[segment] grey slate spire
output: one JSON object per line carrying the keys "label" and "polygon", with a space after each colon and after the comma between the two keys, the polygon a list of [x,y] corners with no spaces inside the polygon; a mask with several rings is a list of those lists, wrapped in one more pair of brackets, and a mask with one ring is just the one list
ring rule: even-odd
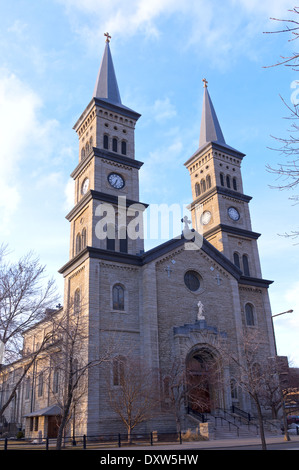
{"label": "grey slate spire", "polygon": [[210,97],[207,87],[207,82],[204,78],[204,93],[201,124],[200,132],[199,147],[201,147],[210,142],[216,142],[220,144],[226,144],[221,128]]}
{"label": "grey slate spire", "polygon": [[93,94],[93,98],[103,99],[113,104],[118,105],[122,105],[116,77],[111,54],[109,44],[109,40],[110,36],[106,33],[107,36],[105,49],[96,82]]}

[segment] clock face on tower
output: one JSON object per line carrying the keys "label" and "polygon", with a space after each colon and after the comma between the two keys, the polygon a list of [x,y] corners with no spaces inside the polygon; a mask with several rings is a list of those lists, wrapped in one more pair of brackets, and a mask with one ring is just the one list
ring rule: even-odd
{"label": "clock face on tower", "polygon": [[201,221],[203,225],[207,225],[210,222],[211,218],[211,212],[209,211],[204,211],[201,217]]}
{"label": "clock face on tower", "polygon": [[121,189],[123,188],[125,184],[124,180],[121,175],[120,175],[116,173],[110,173],[108,176],[108,181],[111,186],[116,189]]}
{"label": "clock face on tower", "polygon": [[240,215],[236,208],[232,207],[229,207],[228,210],[228,214],[230,218],[234,221],[238,221],[240,219]]}
{"label": "clock face on tower", "polygon": [[87,178],[86,177],[84,181],[83,181],[81,189],[82,195],[86,194],[87,191],[89,186],[89,179]]}

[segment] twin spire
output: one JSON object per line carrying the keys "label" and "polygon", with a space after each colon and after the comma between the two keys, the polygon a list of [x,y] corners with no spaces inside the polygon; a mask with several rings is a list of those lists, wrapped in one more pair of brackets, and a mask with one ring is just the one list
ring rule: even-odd
{"label": "twin spire", "polygon": [[[97,98],[118,106],[124,107],[122,104],[113,63],[109,44],[111,37],[109,33],[105,33],[106,41],[105,48],[95,86],[93,94],[93,98]],[[200,148],[211,142],[221,144],[226,146],[225,140],[216,114],[207,87],[207,80],[203,78],[204,86],[204,91],[202,115],[200,131],[199,148]]]}

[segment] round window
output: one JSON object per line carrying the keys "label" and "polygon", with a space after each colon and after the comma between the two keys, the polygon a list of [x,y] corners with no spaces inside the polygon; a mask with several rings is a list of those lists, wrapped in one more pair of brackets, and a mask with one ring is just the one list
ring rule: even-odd
{"label": "round window", "polygon": [[187,271],[184,276],[184,281],[186,286],[189,290],[193,292],[197,291],[200,287],[200,278],[199,274],[195,271],[190,271],[192,270],[188,271]]}

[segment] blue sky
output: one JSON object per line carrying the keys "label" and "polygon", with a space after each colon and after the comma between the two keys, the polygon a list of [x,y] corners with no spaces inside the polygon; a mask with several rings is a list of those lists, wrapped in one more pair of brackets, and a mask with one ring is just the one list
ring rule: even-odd
{"label": "blue sky", "polygon": [[111,50],[123,104],[142,114],[136,128],[136,158],[144,162],[140,177],[140,201],[148,203],[187,203],[191,201],[190,177],[183,164],[198,147],[203,90],[202,78],[207,78],[211,97],[227,143],[246,154],[242,167],[245,193],[253,197],[250,205],[253,230],[262,234],[259,243],[263,277],[276,282],[269,288],[273,314],[293,308],[294,313],[274,318],[278,353],[289,357],[292,364],[299,367],[298,335],[299,331],[299,246],[292,240],[278,235],[298,229],[298,209],[289,198],[293,193],[271,189],[277,182],[274,176],[266,171],[266,165],[279,163],[284,157],[268,148],[276,144],[271,136],[286,137],[290,123],[284,119],[288,114],[279,94],[291,105],[291,94],[297,91],[293,83],[299,77],[292,69],[284,67],[264,68],[296,49],[296,42],[290,43],[286,35],[262,34],[280,26],[269,17],[288,18],[293,5],[289,1],[225,0],[221,2],[214,0],[132,0],[125,2],[118,0],[15,0],[11,2],[0,0],[0,133],[1,137],[0,166],[0,240],[9,244],[15,259],[32,249],[47,267],[47,273],[57,279],[59,290],[63,291],[63,280],[57,271],[68,260],[69,244],[69,223],[65,218],[73,203],[71,172],[78,163],[78,142],[73,126],[91,98],[105,44],[104,31],[112,35]]}

